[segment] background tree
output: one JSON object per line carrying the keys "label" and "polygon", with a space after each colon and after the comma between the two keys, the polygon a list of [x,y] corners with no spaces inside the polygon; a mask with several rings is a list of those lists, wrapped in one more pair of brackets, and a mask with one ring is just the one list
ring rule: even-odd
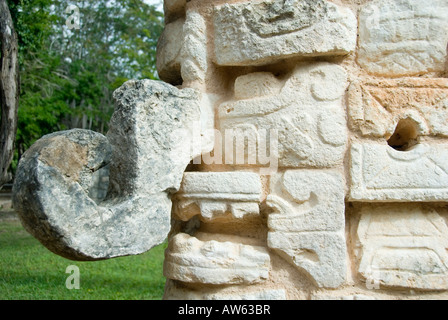
{"label": "background tree", "polygon": [[0,132],[0,188],[11,179],[8,170],[10,164],[13,158],[14,142],[16,136],[18,107],[19,87],[18,41],[13,22],[6,0],[0,0],[0,37],[1,47],[0,70],[0,107],[1,111]]}
{"label": "background tree", "polygon": [[[13,170],[24,151],[43,135],[56,131],[75,128],[89,129],[102,133],[107,133],[109,120],[114,108],[112,98],[113,91],[129,79],[157,78],[155,67],[155,56],[157,41],[163,28],[163,14],[141,0],[123,0],[119,1],[107,0],[80,0],[73,2],[54,0],[17,0],[8,2],[19,38],[19,55],[21,78],[20,103],[15,158],[13,162]],[[73,27],[71,19],[73,12],[67,10],[70,4],[75,4],[79,10],[79,29]]]}

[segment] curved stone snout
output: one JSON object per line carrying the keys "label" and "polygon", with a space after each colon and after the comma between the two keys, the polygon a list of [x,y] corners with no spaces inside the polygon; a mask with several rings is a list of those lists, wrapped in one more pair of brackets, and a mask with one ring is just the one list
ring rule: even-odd
{"label": "curved stone snout", "polygon": [[[170,229],[171,205],[170,194],[178,190],[186,167],[196,154],[185,148],[185,143],[200,120],[200,93],[190,89],[181,90],[161,82],[144,80],[127,82],[113,94],[116,104],[107,137],[91,131],[78,129],[50,134],[37,141],[24,155],[19,164],[13,189],[13,204],[25,228],[51,251],[66,258],[74,260],[97,260],[143,253],[164,241]],[[109,190],[105,200],[97,205],[87,194],[93,173],[108,164],[110,165]]]}

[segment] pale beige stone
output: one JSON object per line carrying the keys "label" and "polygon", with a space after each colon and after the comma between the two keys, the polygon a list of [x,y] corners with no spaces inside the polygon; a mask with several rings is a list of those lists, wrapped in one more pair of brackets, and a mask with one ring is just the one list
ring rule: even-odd
{"label": "pale beige stone", "polygon": [[217,285],[222,284],[253,284],[263,282],[269,278],[270,262],[270,257],[267,251],[264,247],[258,247],[228,242],[208,241],[204,242],[183,233],[179,233],[170,240],[168,248],[166,252],[164,266],[164,274],[167,278],[184,282],[195,283],[213,284]]}
{"label": "pale beige stone", "polygon": [[215,9],[213,21],[215,32],[214,43],[216,64],[230,66],[259,65],[269,63],[284,58],[346,55],[355,49],[356,43],[356,19],[353,13],[348,9],[323,0],[305,0],[299,1],[263,0],[232,4],[218,5]]}
{"label": "pale beige stone", "polygon": [[267,72],[258,72],[238,77],[235,82],[234,89],[234,93],[235,99],[241,100],[272,95],[280,93],[281,82],[271,73]]}
{"label": "pale beige stone", "polygon": [[169,23],[185,15],[187,1],[185,0],[165,0],[163,1],[164,7],[164,13],[165,21]]}
{"label": "pale beige stone", "polygon": [[239,289],[234,286],[228,286],[217,289],[215,288],[207,288],[195,289],[187,288],[182,285],[180,286],[168,279],[164,296],[164,300],[226,300],[230,301],[241,300],[286,300],[286,293],[284,289],[275,289],[245,288]]}
{"label": "pale beige stone", "polygon": [[268,204],[275,209],[274,213],[269,215],[268,220],[268,226],[271,230],[287,232],[332,231],[336,231],[343,230],[345,226],[344,216],[345,206],[344,200],[345,196],[345,182],[343,177],[338,171],[328,170],[289,170],[271,177],[271,193],[268,197]]}
{"label": "pale beige stone", "polygon": [[[444,0],[244,0],[232,1],[200,0],[164,0],[165,28],[158,45],[157,68],[161,79],[179,87],[160,91],[156,83],[130,82],[117,91],[122,102],[108,135],[113,153],[110,190],[107,202],[95,204],[89,196],[92,172],[109,161],[107,141],[91,132],[69,134],[71,143],[59,137],[57,144],[41,142],[40,164],[33,170],[18,170],[18,181],[27,181],[27,188],[19,192],[22,211],[34,206],[27,202],[35,191],[45,200],[45,208],[27,224],[31,229],[39,227],[44,240],[57,241],[51,248],[60,253],[60,245],[66,238],[48,236],[49,225],[68,225],[72,247],[87,244],[83,259],[101,259],[143,252],[169,236],[163,273],[167,276],[164,299],[250,300],[289,299],[338,300],[389,299],[448,299],[448,206],[448,54],[448,1]],[[70,209],[69,215],[61,215],[61,204]],[[71,152],[68,161],[63,160],[64,150]],[[33,181],[36,174],[39,178],[37,190]],[[63,172],[56,181],[53,172]]]}
{"label": "pale beige stone", "polygon": [[208,67],[207,40],[207,33],[206,22],[200,13],[195,10],[187,10],[183,33],[183,41],[181,49],[181,73],[184,86],[200,89],[203,87]]}
{"label": "pale beige stone", "polygon": [[160,79],[175,85],[183,84],[183,86],[202,90],[208,66],[207,61],[206,24],[204,19],[198,11],[194,10],[188,10],[185,16],[167,24],[166,25],[159,41],[157,51],[157,68]]}
{"label": "pale beige stone", "polygon": [[448,79],[442,78],[432,79],[410,78],[400,78],[402,79],[378,80],[367,80],[361,83],[356,81],[349,86],[349,122],[352,129],[360,132],[363,136],[385,138],[389,138],[393,133],[400,119],[410,119],[416,123],[420,136],[427,135],[448,137]]}
{"label": "pale beige stone", "polygon": [[268,246],[289,262],[306,271],[305,273],[318,287],[327,288],[337,288],[344,284],[346,280],[346,256],[345,237],[343,231],[337,232],[277,232],[273,231],[268,233]]}
{"label": "pale beige stone", "polygon": [[159,78],[166,82],[173,84],[182,84],[181,71],[181,59],[180,55],[183,42],[183,30],[185,19],[182,18],[166,25],[158,41],[157,52],[156,67],[158,72]]}
{"label": "pale beige stone", "polygon": [[448,228],[444,219],[434,210],[424,208],[420,205],[404,205],[388,204],[390,205],[366,206],[362,208],[357,234],[360,247],[358,271],[372,285],[377,285],[376,290],[384,286],[388,287],[409,288],[431,290],[448,290]]}
{"label": "pale beige stone", "polygon": [[259,203],[261,200],[261,183],[260,178],[257,174],[249,172],[185,172],[183,180],[180,189],[176,196],[177,202],[173,209],[175,217],[183,221],[187,221],[197,215],[204,221],[211,220],[215,218],[229,214],[236,219],[241,219],[247,216],[255,215],[259,216]]}
{"label": "pale beige stone", "polygon": [[344,295],[340,295],[320,294],[314,294],[311,299],[314,300],[332,301],[335,300],[346,300],[350,301],[355,300],[377,300],[371,296],[366,295],[362,294]]}
{"label": "pale beige stone", "polygon": [[377,0],[368,2],[361,8],[359,16],[359,39],[358,62],[365,70],[376,75],[393,76],[402,76],[444,71],[447,54],[448,34],[448,3],[444,0],[430,0],[426,1],[414,0]]}
{"label": "pale beige stone", "polygon": [[275,210],[268,216],[268,246],[284,257],[291,263],[307,273],[319,287],[334,288],[341,286],[346,281],[346,246],[344,234],[344,179],[338,172],[323,170],[296,170],[294,171],[287,171],[271,178],[271,193],[268,197],[267,204]]}
{"label": "pale beige stone", "polygon": [[[347,128],[343,103],[344,94],[347,86],[347,77],[345,72],[341,67],[328,63],[314,63],[299,66],[295,69],[290,77],[282,82],[278,81],[270,81],[275,84],[273,91],[279,91],[279,94],[270,94],[242,100],[235,98],[220,105],[218,109],[220,131],[227,143],[232,142],[233,130],[240,130],[244,135],[253,140],[259,156],[251,165],[262,165],[259,160],[261,154],[271,154],[271,146],[265,136],[270,131],[275,131],[277,140],[278,167],[328,167],[342,164],[346,147],[347,135]],[[245,78],[265,78],[273,79],[272,76],[253,74]],[[244,145],[239,149],[244,149]]]}
{"label": "pale beige stone", "polygon": [[405,202],[420,201],[448,201],[448,147],[444,145],[437,145],[419,144],[407,151],[397,151],[386,144],[353,144],[351,150],[351,164],[350,173],[351,177],[349,198],[353,201],[401,201]]}

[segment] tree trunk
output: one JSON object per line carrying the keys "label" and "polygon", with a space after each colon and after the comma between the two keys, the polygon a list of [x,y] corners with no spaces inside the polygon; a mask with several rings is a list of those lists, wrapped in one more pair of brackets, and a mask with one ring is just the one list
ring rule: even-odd
{"label": "tree trunk", "polygon": [[14,142],[16,137],[18,112],[19,90],[19,73],[18,50],[18,40],[17,35],[14,29],[13,23],[6,0],[0,0],[0,40],[1,44],[0,75],[0,103],[1,113],[0,136],[0,188],[11,179],[8,170],[13,158],[14,150]]}

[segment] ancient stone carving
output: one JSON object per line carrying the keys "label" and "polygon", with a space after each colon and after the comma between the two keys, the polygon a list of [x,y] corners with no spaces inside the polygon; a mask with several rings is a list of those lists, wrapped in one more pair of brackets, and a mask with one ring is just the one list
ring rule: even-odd
{"label": "ancient stone carving", "polygon": [[[271,178],[271,193],[268,197],[267,204],[275,210],[268,217],[268,246],[277,252],[299,268],[305,270],[320,287],[335,288],[343,284],[346,277],[346,249],[344,233],[344,182],[342,176],[338,173],[333,171],[313,170],[295,170],[286,172]],[[325,190],[321,186],[326,186]]]}
{"label": "ancient stone carving", "polygon": [[[168,195],[180,187],[183,172],[194,155],[179,152],[182,146],[172,132],[179,128],[193,130],[192,125],[200,120],[200,106],[198,93],[191,89],[179,90],[169,85],[149,80],[128,82],[115,92],[116,108],[107,138],[91,131],[77,130],[52,134],[43,138],[27,151],[20,163],[14,187],[14,206],[27,230],[52,251],[69,259],[82,260],[95,260],[142,253],[163,242],[170,229],[171,200]],[[88,197],[88,186],[93,172],[109,163],[111,172],[109,193],[106,200],[98,205]]]}
{"label": "ancient stone carving", "polygon": [[448,201],[448,149],[442,145],[437,146],[419,144],[410,150],[405,152],[396,150],[387,145],[364,143],[366,144],[353,144],[351,150],[351,170],[350,200],[359,201]]}
{"label": "ancient stone carving", "polygon": [[[346,146],[347,134],[346,123],[342,101],[347,84],[346,73],[341,67],[327,63],[317,63],[298,66],[286,80],[282,82],[274,78],[272,74],[266,73],[260,73],[250,74],[236,79],[235,90],[237,96],[242,97],[241,92],[252,92],[252,96],[242,100],[236,98],[220,105],[218,109],[220,132],[225,138],[227,144],[232,142],[235,135],[233,130],[239,130],[258,146],[258,154],[263,147],[266,155],[271,153],[271,144],[267,142],[265,134],[269,131],[275,131],[278,135],[278,167],[326,167],[342,164],[344,154]],[[266,83],[271,83],[275,86],[268,91],[264,90]],[[259,158],[248,164],[261,165]],[[241,137],[241,134],[235,136]]]}
{"label": "ancient stone carving", "polygon": [[348,301],[367,300],[375,300],[375,298],[361,294],[345,295],[339,296],[339,295],[321,294],[314,294],[311,299],[314,300],[327,300],[325,301],[332,300],[344,300]]}
{"label": "ancient stone carving", "polygon": [[411,119],[418,127],[418,135],[448,136],[448,79],[444,78],[432,79],[410,78],[380,80],[370,79],[361,83],[357,82],[350,85],[349,94],[349,122],[353,130],[361,132],[364,136],[384,138],[391,137],[399,121],[403,119]]}
{"label": "ancient stone carving", "polygon": [[163,0],[164,8],[164,14],[165,22],[170,23],[175,20],[176,20],[181,17],[185,16],[186,6],[186,0],[165,0],[164,2]]}
{"label": "ancient stone carving", "polygon": [[175,217],[183,221],[187,221],[197,215],[203,220],[211,220],[224,215],[230,213],[233,219],[240,219],[250,215],[259,215],[259,204],[261,196],[261,184],[259,175],[254,173],[246,172],[187,172],[184,175],[180,190],[176,195],[176,204],[174,208],[174,213]]}
{"label": "ancient stone carving", "polygon": [[235,292],[234,286],[232,286],[232,290],[214,290],[212,287],[208,290],[196,290],[187,288],[183,285],[182,287],[175,285],[172,280],[168,280],[166,288],[165,296],[167,300],[286,300],[286,292],[282,289],[265,289],[265,288],[256,290],[252,289],[243,289]]}
{"label": "ancient stone carving", "polygon": [[156,67],[160,78],[169,83],[175,85],[182,83],[181,70],[181,50],[184,39],[184,35],[183,30],[185,22],[185,18],[181,18],[165,25],[164,31],[159,39],[157,49],[157,54]]}
{"label": "ancient stone carving", "polygon": [[204,86],[205,76],[208,67],[207,62],[206,27],[205,22],[201,15],[196,11],[192,10],[188,10],[185,17],[180,18],[167,24],[158,42],[157,55],[157,62],[156,66],[161,79],[174,85],[184,84],[185,87],[200,89]]}
{"label": "ancient stone carving", "polygon": [[196,238],[183,233],[179,233],[173,237],[170,241],[165,258],[164,269],[164,273],[167,278],[185,282],[215,284],[252,284],[261,282],[268,279],[270,266],[270,258],[266,248],[246,245],[229,242],[207,241],[201,241]]}
{"label": "ancient stone carving", "polygon": [[181,55],[181,75],[185,86],[199,89],[204,85],[205,77],[208,66],[207,62],[207,41],[205,20],[203,18],[197,11],[192,10],[188,10],[183,31],[183,42],[180,53]]}
{"label": "ancient stone carving", "polygon": [[358,61],[363,68],[369,72],[377,75],[392,76],[402,76],[444,71],[447,52],[448,36],[448,3],[443,0],[432,0],[423,2],[418,0],[377,0],[366,3],[359,13],[359,40]]}
{"label": "ancient stone carving", "polygon": [[[151,81],[129,81],[116,91],[117,106],[107,137],[84,129],[58,133],[40,139],[20,161],[14,188],[14,204],[28,230],[53,251],[70,259],[95,260],[141,253],[167,239],[164,272],[167,279],[164,299],[341,299],[345,300],[448,298],[448,124],[448,2],[444,0],[251,0],[229,1],[197,0],[164,0],[165,30],[158,44],[157,68],[161,79],[178,87]],[[105,200],[93,199],[92,182],[98,171],[110,166],[110,187]]]}
{"label": "ancient stone carving", "polygon": [[443,218],[433,210],[424,208],[420,205],[394,205],[367,206],[363,207],[357,233],[360,249],[359,273],[368,281],[377,282],[379,286],[396,287],[402,287],[431,290],[437,290],[448,289],[448,255],[447,251],[448,245],[448,228]]}
{"label": "ancient stone carving", "polygon": [[354,50],[356,43],[356,25],[354,15],[349,9],[338,6],[324,0],[314,1],[305,0],[299,1],[264,0],[247,3],[225,4],[216,6],[214,14],[215,38],[214,42],[216,63],[220,65],[240,65],[238,66],[263,64],[287,57],[302,57],[336,55],[345,55]]}

